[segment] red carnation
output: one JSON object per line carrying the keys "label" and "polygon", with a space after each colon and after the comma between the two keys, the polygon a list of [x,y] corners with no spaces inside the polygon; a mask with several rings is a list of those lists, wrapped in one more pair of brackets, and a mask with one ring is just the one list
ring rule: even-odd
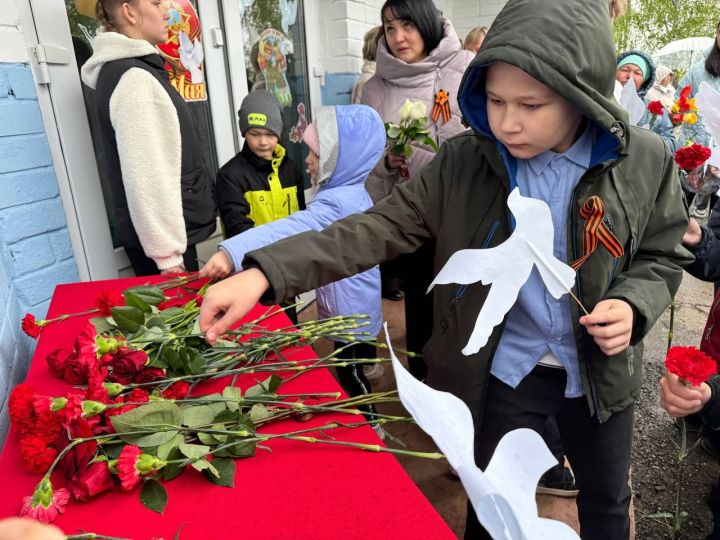
{"label": "red carnation", "polygon": [[125,305],[125,300],[121,293],[111,290],[104,290],[98,294],[95,300],[95,304],[102,316],[108,317],[112,315],[111,310],[113,307]]}
{"label": "red carnation", "polygon": [[97,350],[98,350],[96,341],[97,337],[97,332],[93,324],[88,322],[75,340],[75,352],[78,357],[87,358],[87,363],[94,363],[97,358]]}
{"label": "red carnation", "polygon": [[149,402],[149,396],[147,391],[141,388],[135,388],[126,396],[125,401],[127,403],[145,403]]}
{"label": "red carnation", "polygon": [[51,374],[57,378],[62,379],[63,375],[65,361],[75,353],[68,349],[57,348],[46,356],[46,362],[50,370]]}
{"label": "red carnation", "polygon": [[83,413],[83,400],[81,394],[74,393],[67,396],[67,401],[65,406],[62,410],[63,421],[66,426],[81,418]]}
{"label": "red carnation", "polygon": [[30,434],[21,438],[19,442],[19,449],[22,467],[26,471],[33,474],[43,474],[47,472],[57,456],[58,452],[55,448],[48,446],[47,442],[40,436]]}
{"label": "red carnation", "polygon": [[109,396],[108,391],[103,384],[107,377],[108,371],[107,367],[102,367],[96,366],[94,369],[89,370],[88,379],[88,384],[85,396],[85,399],[97,401],[104,403],[108,403]]}
{"label": "red carnation", "polygon": [[647,108],[650,113],[654,115],[661,116],[663,115],[664,111],[663,104],[659,101],[650,101]]}
{"label": "red carnation", "polygon": [[35,318],[32,314],[28,313],[23,317],[22,322],[22,330],[29,336],[33,338],[38,338],[43,328],[44,324],[39,324]]}
{"label": "red carnation", "polygon": [[160,379],[164,379],[166,375],[165,371],[163,369],[155,367],[146,367],[137,374],[133,380],[133,382],[139,384],[151,382]]}
{"label": "red carnation", "polygon": [[70,480],[70,489],[74,497],[80,501],[86,501],[99,494],[112,488],[114,484],[107,462],[96,462],[91,464],[81,473],[75,474]]}
{"label": "red carnation", "polygon": [[19,514],[21,517],[26,516],[46,524],[53,522],[59,514],[63,513],[70,498],[70,493],[67,489],[61,488],[54,490],[49,478],[44,478],[36,487],[32,496],[23,497],[23,505]]}
{"label": "red carnation", "polygon": [[140,475],[136,468],[137,461],[142,452],[139,447],[132,445],[126,445],[122,449],[118,458],[117,467],[118,473],[121,483],[122,488],[126,490],[132,490],[140,481]]}
{"label": "red carnation", "polygon": [[687,171],[693,171],[703,164],[711,157],[711,150],[708,148],[696,143],[695,144],[678,149],[675,155],[675,161],[680,169]]}
{"label": "red carnation", "polygon": [[33,403],[37,393],[32,386],[22,383],[15,387],[10,395],[8,406],[9,415],[14,433],[21,435],[34,430],[35,418]]}
{"label": "red carnation", "polygon": [[693,386],[697,386],[706,381],[708,378],[717,373],[718,367],[714,359],[694,347],[684,347],[676,346],[669,349],[666,356],[665,363],[668,372],[677,375],[683,382],[691,384]]}
{"label": "red carnation", "polygon": [[162,311],[172,307],[183,307],[194,298],[186,294],[181,294],[179,295],[170,297],[166,300],[158,304],[157,307],[160,311]]}
{"label": "red carnation", "polygon": [[165,390],[161,392],[161,396],[166,399],[171,400],[181,400],[188,396],[189,390],[189,384],[185,381],[176,381],[169,387]]}
{"label": "red carnation", "polygon": [[112,359],[109,364],[111,371],[107,380],[110,382],[115,382],[125,385],[132,383],[136,376],[145,366],[148,360],[147,354],[141,350],[136,350],[126,347],[120,347],[112,353]]}

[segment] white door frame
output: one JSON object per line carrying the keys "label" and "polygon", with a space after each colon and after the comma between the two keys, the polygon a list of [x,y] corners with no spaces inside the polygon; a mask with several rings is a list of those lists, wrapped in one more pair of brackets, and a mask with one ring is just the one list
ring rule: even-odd
{"label": "white door frame", "polygon": [[[63,0],[21,0],[17,4],[36,82],[37,94],[67,222],[68,229],[81,280],[97,280],[118,277],[113,249],[84,101]],[[38,51],[38,45],[46,46],[48,63],[42,62],[42,50]]]}

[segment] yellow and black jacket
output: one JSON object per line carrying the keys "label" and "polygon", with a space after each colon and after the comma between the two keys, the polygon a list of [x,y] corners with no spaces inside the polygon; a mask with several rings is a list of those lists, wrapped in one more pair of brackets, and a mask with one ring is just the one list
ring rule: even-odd
{"label": "yellow and black jacket", "polygon": [[245,144],[240,152],[219,170],[216,181],[216,193],[226,237],[232,237],[256,226],[286,217],[299,210],[305,209],[303,177],[296,164],[285,156],[285,150],[280,144],[276,146],[273,160],[267,160],[259,157]]}

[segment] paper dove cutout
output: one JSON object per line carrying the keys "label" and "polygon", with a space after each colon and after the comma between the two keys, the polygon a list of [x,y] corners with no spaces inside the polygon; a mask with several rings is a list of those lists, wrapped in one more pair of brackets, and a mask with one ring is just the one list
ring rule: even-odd
{"label": "paper dove cutout", "polygon": [[645,114],[647,108],[643,100],[639,96],[632,79],[623,86],[620,102],[621,106],[628,112],[629,118],[629,122],[631,126],[637,126]]}
{"label": "paper dove cutout", "polygon": [[190,72],[192,84],[204,83],[204,74],[201,68],[204,58],[204,53],[201,42],[196,38],[192,42],[186,33],[180,31],[179,38],[179,52],[181,64]]}
{"label": "paper dove cutout", "polygon": [[530,429],[513,430],[502,438],[484,474],[476,465],[474,458],[474,428],[471,414],[465,403],[452,394],[435,390],[414,378],[401,364],[394,353],[385,322],[384,327],[400,399],[417,424],[433,439],[450,464],[457,472],[481,523],[495,540],[579,540],[578,534],[565,523],[538,517],[535,491],[542,473],[558,463],[539,435]]}
{"label": "paper dove cutout", "polygon": [[431,284],[428,291],[438,284],[456,283],[464,285],[479,282],[492,287],[481,309],[469,340],[462,352],[465,356],[477,353],[487,342],[495,326],[499,324],[517,299],[520,289],[530,276],[533,266],[537,267],[541,277],[551,295],[557,299],[568,292],[575,282],[575,271],[553,255],[554,230],[550,211],[546,203],[536,199],[524,197],[516,187],[508,197],[508,206],[516,220],[516,227],[511,237],[498,246],[490,249],[471,249],[461,250],[453,254]]}
{"label": "paper dove cutout", "polygon": [[707,163],[716,167],[720,167],[720,93],[707,83],[702,81],[696,96],[696,104],[704,126],[707,131],[711,136],[711,145],[712,154]]}

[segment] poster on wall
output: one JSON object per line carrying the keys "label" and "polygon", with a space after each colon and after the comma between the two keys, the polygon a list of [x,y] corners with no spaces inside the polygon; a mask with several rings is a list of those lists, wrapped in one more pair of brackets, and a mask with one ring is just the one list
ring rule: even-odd
{"label": "poster on wall", "polygon": [[165,60],[171,83],[186,101],[207,101],[207,96],[204,68],[204,56],[200,23],[198,15],[194,7],[189,0],[168,0],[169,30],[167,41],[159,46]]}
{"label": "poster on wall", "polygon": [[258,64],[264,77],[266,88],[275,95],[282,107],[288,107],[292,104],[293,98],[286,75],[287,69],[287,55],[293,53],[293,44],[283,33],[271,28],[263,31],[258,38]]}

